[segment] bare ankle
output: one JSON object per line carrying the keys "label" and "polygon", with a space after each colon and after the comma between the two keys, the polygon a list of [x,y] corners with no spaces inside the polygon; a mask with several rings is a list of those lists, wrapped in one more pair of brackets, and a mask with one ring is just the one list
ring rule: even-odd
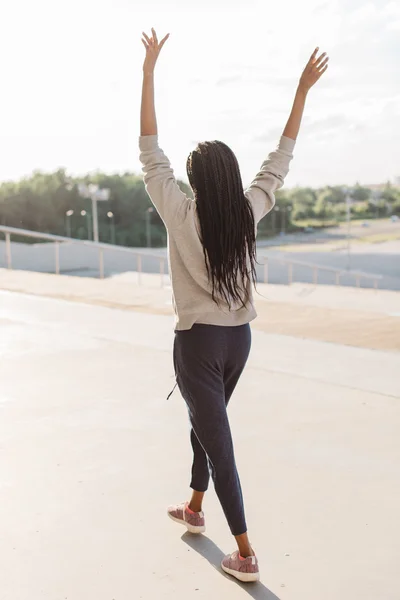
{"label": "bare ankle", "polygon": [[203,499],[205,492],[199,492],[195,490],[193,490],[191,499],[188,506],[193,512],[201,512],[202,510],[202,505]]}
{"label": "bare ankle", "polygon": [[255,556],[255,554],[251,547],[245,550],[241,550],[239,549],[240,556],[243,558],[246,558],[251,556]]}
{"label": "bare ankle", "polygon": [[246,558],[250,556],[254,556],[255,554],[252,548],[248,538],[247,533],[245,533],[238,536],[235,536],[239,551],[241,557]]}
{"label": "bare ankle", "polygon": [[189,509],[194,512],[198,512],[197,513],[202,511],[202,506],[198,504],[194,504],[193,502],[190,502],[188,506]]}

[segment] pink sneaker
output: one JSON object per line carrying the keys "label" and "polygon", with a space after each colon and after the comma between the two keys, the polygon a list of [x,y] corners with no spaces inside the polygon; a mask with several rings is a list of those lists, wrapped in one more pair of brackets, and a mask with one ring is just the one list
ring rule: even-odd
{"label": "pink sneaker", "polygon": [[245,558],[240,557],[238,550],[232,554],[225,557],[222,561],[221,566],[224,571],[243,582],[252,582],[259,581],[260,578],[258,562],[256,556],[252,556]]}
{"label": "pink sneaker", "polygon": [[181,524],[185,525],[190,533],[198,534],[205,532],[205,521],[203,512],[193,512],[188,508],[189,502],[185,502],[178,505],[175,505],[168,507],[167,512],[168,516],[174,521]]}

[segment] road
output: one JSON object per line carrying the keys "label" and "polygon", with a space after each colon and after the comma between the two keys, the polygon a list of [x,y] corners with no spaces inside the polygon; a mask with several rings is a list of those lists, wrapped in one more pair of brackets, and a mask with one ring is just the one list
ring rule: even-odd
{"label": "road", "polygon": [[[330,268],[339,269],[345,273],[340,279],[344,285],[355,285],[355,279],[345,272],[353,271],[382,276],[379,285],[381,289],[400,291],[400,223],[392,223],[388,220],[369,222],[369,227],[365,228],[358,224],[351,226],[350,253],[346,239],[347,231],[346,227],[331,228],[323,232],[316,232],[309,234],[294,234],[259,242],[259,256],[268,256],[271,260],[271,267],[269,275],[270,283],[287,283],[286,269],[272,259],[282,259],[308,263]],[[313,274],[311,269],[299,265],[294,267],[293,274],[294,280],[306,283],[312,283]],[[362,242],[356,241],[361,238],[368,240],[368,236],[390,235],[398,236],[398,239],[379,243]],[[318,276],[319,283],[328,284],[335,284],[335,274],[321,269]],[[365,287],[373,287],[373,282],[366,279],[360,283]],[[259,269],[260,279],[263,271]]]}
{"label": "road", "polygon": [[211,488],[206,501],[207,534],[193,538],[165,517],[165,506],[187,498],[190,463],[187,414],[177,389],[168,402],[166,398],[174,383],[171,355],[173,336],[171,318],[4,292],[0,294],[0,408],[2,532],[0,538],[1,599],[8,600],[127,600],[184,599],[329,600],[399,600],[400,528],[397,515],[400,502],[400,402],[400,355],[276,335],[254,330],[252,354],[229,408],[252,542],[260,559],[262,583],[246,588],[220,573],[218,565],[223,554],[234,549],[223,514]]}
{"label": "road", "polygon": [[343,223],[339,226],[320,230],[317,229],[312,232],[306,234],[302,232],[282,235],[277,235],[276,237],[261,241],[259,246],[275,246],[285,244],[295,244],[322,243],[326,242],[347,240],[349,235],[351,239],[364,238],[372,235],[381,234],[394,234],[400,237],[400,222],[392,222],[388,219],[380,219],[378,220],[368,220],[364,221],[368,226],[363,226],[360,221],[351,222],[349,230],[347,223]]}
{"label": "road", "polygon": [[[321,246],[310,251],[302,251],[298,249],[289,252],[282,249],[261,248],[258,254],[260,260],[263,255],[269,257],[271,266],[269,276],[270,283],[287,283],[287,269],[280,265],[277,259],[283,259],[287,261],[302,262],[319,266],[318,281],[323,284],[333,285],[335,281],[335,272],[323,271],[323,267],[342,270],[341,283],[347,285],[356,286],[356,278],[350,274],[351,271],[380,276],[379,288],[396,291],[400,291],[400,242],[395,241],[384,244],[361,244],[353,248],[350,259],[346,250],[328,252]],[[293,279],[298,282],[309,283],[313,282],[313,272],[311,268],[295,264],[293,268]],[[373,287],[373,280],[365,279],[361,281],[362,287]],[[262,269],[260,266],[259,271],[260,278],[262,281]]]}

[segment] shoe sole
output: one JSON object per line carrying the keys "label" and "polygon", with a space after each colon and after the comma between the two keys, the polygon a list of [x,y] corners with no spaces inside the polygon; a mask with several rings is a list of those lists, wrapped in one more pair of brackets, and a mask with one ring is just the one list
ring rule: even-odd
{"label": "shoe sole", "polygon": [[221,567],[223,571],[239,580],[240,581],[245,583],[252,582],[256,582],[260,580],[260,574],[259,572],[255,573],[246,573],[227,568],[222,564],[221,563]]}
{"label": "shoe sole", "polygon": [[168,512],[167,513],[169,517],[169,518],[175,522],[185,526],[190,533],[197,534],[204,533],[206,529],[205,526],[194,526],[190,524],[183,520],[177,518],[173,516]]}

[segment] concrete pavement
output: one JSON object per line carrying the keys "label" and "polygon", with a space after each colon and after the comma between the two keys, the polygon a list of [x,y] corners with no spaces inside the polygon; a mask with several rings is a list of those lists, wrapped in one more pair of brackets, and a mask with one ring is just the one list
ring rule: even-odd
{"label": "concrete pavement", "polygon": [[[258,284],[255,300],[259,317],[252,323],[255,328],[268,332],[349,345],[384,350],[400,350],[400,293],[384,290],[379,291],[333,286],[318,286],[297,283],[291,286]],[[0,289],[71,300],[124,309],[168,315],[172,315],[171,290],[165,277],[162,288],[160,275],[141,274],[142,285],[138,284],[138,273],[124,273],[102,280],[82,277],[60,276],[49,274],[0,269]]]}
{"label": "concrete pavement", "polygon": [[164,399],[174,384],[171,355],[173,337],[171,316],[137,313],[0,291],[0,486],[3,518],[0,539],[0,583],[2,600],[123,600],[252,598],[259,600],[399,600],[400,528],[398,513],[400,502],[400,402],[400,354],[273,335],[254,329],[252,353],[229,410],[245,498],[250,535],[260,559],[262,583],[246,588],[220,573],[218,566],[223,554],[235,548],[212,488],[206,500],[207,535],[193,538],[165,517],[165,505],[186,499],[191,456],[186,411],[177,389],[168,402]]}

